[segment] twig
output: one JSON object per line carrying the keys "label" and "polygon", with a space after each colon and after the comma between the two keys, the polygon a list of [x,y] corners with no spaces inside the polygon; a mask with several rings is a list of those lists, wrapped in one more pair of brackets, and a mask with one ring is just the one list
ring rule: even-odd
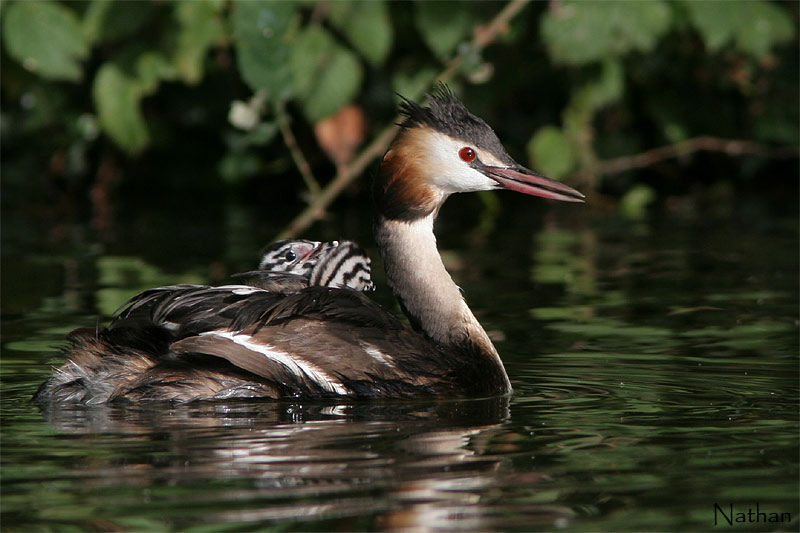
{"label": "twig", "polygon": [[314,201],[320,193],[321,188],[314,176],[310,166],[304,156],[291,129],[290,118],[285,108],[285,104],[282,100],[277,106],[276,112],[279,126],[284,142],[290,153],[310,193],[310,202]]}
{"label": "twig", "polygon": [[308,228],[321,214],[324,209],[356,178],[360,175],[371,162],[385,152],[400,127],[392,123],[384,129],[346,168],[339,172],[331,182],[327,184],[315,198],[311,205],[306,208],[277,236],[276,240],[291,238]]}
{"label": "twig", "polygon": [[634,155],[620,157],[598,162],[590,167],[577,173],[578,176],[614,174],[629,170],[646,167],[667,159],[688,155],[697,151],[706,151],[719,152],[732,156],[747,155],[759,155],[772,158],[783,158],[798,157],[800,150],[796,147],[791,146],[781,147],[772,147],[751,141],[725,139],[706,136],[700,136],[677,143],[656,148]]}
{"label": "twig", "polygon": [[509,30],[509,23],[531,0],[514,0],[510,2],[486,26],[481,27],[477,30],[473,40],[473,44],[477,50],[481,50],[493,42],[500,33],[507,33]]}
{"label": "twig", "polygon": [[[399,128],[394,123],[383,129],[373,141],[361,152],[347,168],[339,171],[333,180],[324,187],[314,198],[311,204],[302,211],[275,239],[281,239],[293,237],[305,230],[317,219],[337,196],[352,182],[361,175],[364,170],[375,158],[379,157],[387,150],[389,145],[396,135]],[[512,0],[485,26],[477,29],[471,43],[474,50],[481,50],[493,42],[499,34],[507,30],[510,20],[521,11],[531,0]],[[464,58],[460,55],[456,55],[437,78],[442,83],[450,79],[459,70]],[[396,117],[393,122],[398,122],[401,117]]]}
{"label": "twig", "polygon": [[[511,19],[519,13],[531,0],[511,0],[486,26],[476,27],[471,45],[475,51],[480,51],[493,42],[499,34],[507,32]],[[447,66],[437,78],[437,80],[444,83],[450,80],[461,67],[464,59],[463,55],[459,54],[450,61]]]}

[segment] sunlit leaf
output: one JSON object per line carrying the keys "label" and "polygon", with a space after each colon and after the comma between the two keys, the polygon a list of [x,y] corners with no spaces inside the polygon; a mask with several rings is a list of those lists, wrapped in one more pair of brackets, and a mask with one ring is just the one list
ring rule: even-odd
{"label": "sunlit leaf", "polygon": [[793,39],[795,32],[795,24],[786,10],[773,3],[757,1],[739,1],[726,4],[725,9],[720,9],[719,3],[711,2],[684,1],[683,4],[693,25],[697,28],[709,50],[717,51],[731,41],[741,50],[750,54],[757,58],[762,58],[768,54],[775,45]]}
{"label": "sunlit leaf", "polygon": [[393,32],[386,3],[381,0],[356,0],[352,1],[337,1],[330,4],[330,21],[364,57],[371,63],[377,66],[383,63],[389,53],[393,39]]}
{"label": "sunlit leaf", "polygon": [[202,78],[204,61],[209,49],[217,43],[224,35],[224,30],[219,15],[219,3],[208,0],[195,0],[197,1],[181,2],[176,6],[176,15],[180,24],[180,32],[178,36],[177,49],[175,53],[175,64],[182,78],[188,83],[193,84],[198,82]]}
{"label": "sunlit leaf", "polygon": [[453,54],[458,44],[467,38],[474,24],[469,2],[443,1],[421,1],[415,3],[415,24],[425,43],[434,53],[437,58],[443,61],[448,60]]}
{"label": "sunlit leaf", "polygon": [[354,99],[361,84],[363,69],[354,54],[336,42],[324,28],[317,26],[309,26],[297,37],[292,50],[291,62],[295,83],[295,87],[303,104],[303,111],[310,121],[315,122],[331,115],[349,103]]}
{"label": "sunlit leaf", "polygon": [[135,153],[143,149],[149,141],[146,124],[140,109],[140,100],[143,95],[142,85],[136,80],[128,76],[116,65],[112,63],[106,63],[101,67],[96,76],[93,85],[93,97],[98,113],[101,127],[115,142],[128,152]]}
{"label": "sunlit leaf", "polygon": [[576,94],[576,98],[581,100],[580,105],[591,111],[596,111],[618,100],[623,96],[624,86],[624,73],[622,64],[620,60],[613,58],[607,58],[602,61],[602,66],[599,77],[590,82],[586,83]]}
{"label": "sunlit leaf", "polygon": [[611,56],[620,56],[632,51],[648,52],[653,49],[658,41],[670,29],[671,11],[665,3],[659,0],[640,2],[609,0],[601,2],[567,1],[553,3],[541,20],[541,32],[551,57],[556,62],[567,64],[583,64]]}
{"label": "sunlit leaf", "polygon": [[[595,113],[602,108],[622,98],[624,91],[624,75],[622,63],[618,58],[606,57],[601,64],[600,76],[585,82],[576,89],[563,113],[563,129],[566,139],[570,141],[572,145],[583,148],[582,160],[591,159],[582,140],[592,137],[592,120]],[[575,158],[582,152],[576,151]]]}
{"label": "sunlit leaf", "polygon": [[575,157],[573,148],[561,129],[553,126],[546,126],[539,129],[528,143],[527,150],[532,167],[546,175],[554,178],[561,177],[569,173],[575,166]]}
{"label": "sunlit leaf", "polygon": [[3,39],[5,48],[9,55],[21,63],[24,68],[45,78],[56,80],[79,81],[82,76],[81,61],[88,57],[89,47],[75,14],[67,6],[47,1],[32,1],[30,2],[15,2],[5,7],[3,18]]}
{"label": "sunlit leaf", "polygon": [[137,80],[143,95],[149,95],[156,91],[161,80],[169,80],[174,78],[176,74],[175,66],[161,53],[157,51],[149,51],[142,54],[137,58],[136,67]]}
{"label": "sunlit leaf", "polygon": [[642,184],[638,184],[631,188],[623,197],[620,202],[620,211],[626,216],[633,219],[642,219],[647,213],[647,208],[656,198],[656,194],[652,187]]}
{"label": "sunlit leaf", "polygon": [[121,147],[129,153],[137,153],[146,147],[149,142],[147,125],[141,110],[141,99],[155,92],[162,80],[175,79],[176,69],[163,54],[157,51],[147,51],[135,58],[134,73],[128,73],[115,63],[106,63],[98,71],[93,84],[93,96],[101,128],[107,134]]}
{"label": "sunlit leaf", "polygon": [[236,43],[238,65],[243,78],[253,91],[264,89],[268,91],[271,100],[275,101],[289,97],[292,93],[291,48],[286,35],[290,31],[295,14],[295,7],[294,3],[277,0],[250,0],[234,3],[231,15],[234,39]]}

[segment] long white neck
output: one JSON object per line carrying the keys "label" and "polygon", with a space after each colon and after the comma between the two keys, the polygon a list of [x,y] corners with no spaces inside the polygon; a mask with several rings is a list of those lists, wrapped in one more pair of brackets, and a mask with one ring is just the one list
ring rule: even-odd
{"label": "long white neck", "polygon": [[375,234],[386,270],[389,285],[416,327],[437,343],[447,346],[471,347],[503,367],[495,348],[485,331],[467,305],[459,289],[446,270],[437,248],[433,228],[435,213],[431,213],[427,216],[409,221],[386,219],[381,215],[376,222]]}

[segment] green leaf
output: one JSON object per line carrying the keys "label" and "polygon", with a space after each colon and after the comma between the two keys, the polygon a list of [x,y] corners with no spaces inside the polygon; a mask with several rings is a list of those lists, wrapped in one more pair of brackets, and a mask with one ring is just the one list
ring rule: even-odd
{"label": "green leaf", "polygon": [[546,126],[539,129],[529,142],[527,148],[529,158],[532,166],[548,176],[555,178],[565,176],[576,166],[575,155],[571,144],[560,128],[552,126]]}
{"label": "green leaf", "polygon": [[138,56],[136,60],[136,72],[140,89],[143,95],[149,95],[155,93],[161,80],[173,80],[176,76],[176,69],[162,53],[155,51],[147,51]]}
{"label": "green leaf", "polygon": [[354,54],[337,43],[334,39],[324,28],[317,26],[310,26],[301,33],[293,44],[291,63],[295,82],[295,88],[303,104],[304,115],[312,122],[316,122],[334,113],[352,101],[358,93],[363,75],[363,68]]}
{"label": "green leaf", "polygon": [[245,178],[256,175],[262,167],[260,159],[254,154],[250,152],[242,152],[238,153],[229,153],[222,157],[219,161],[217,169],[224,182],[231,184],[239,183]]}
{"label": "green leaf", "polygon": [[553,3],[541,20],[541,32],[551,57],[557,63],[578,65],[595,61],[608,56],[620,56],[632,51],[650,52],[669,29],[671,21],[671,11],[665,3],[659,0],[640,2],[613,0],[598,2],[573,1]]}
{"label": "green leaf", "polygon": [[292,28],[292,23],[295,17],[295,3],[278,0],[249,0],[235,3],[231,14],[234,39],[237,45],[237,60],[240,71],[245,81],[254,92],[263,89],[267,90],[270,98],[273,102],[290,97],[293,85],[291,65],[291,47],[288,41],[288,34]]}
{"label": "green leaf", "polygon": [[82,76],[82,68],[80,62],[88,56],[89,47],[77,17],[66,6],[43,0],[30,2],[15,2],[4,9],[3,38],[6,50],[10,56],[20,62],[24,68],[45,78],[56,80],[79,81]]}
{"label": "green leaf", "polygon": [[190,84],[196,84],[202,78],[204,60],[210,48],[223,38],[224,30],[219,15],[219,4],[210,0],[195,0],[197,1],[181,2],[176,7],[176,14],[180,27],[175,55],[175,64],[182,79]]}
{"label": "green leaf", "polygon": [[140,151],[148,144],[149,140],[146,124],[139,106],[143,92],[141,84],[136,80],[129,77],[116,65],[112,63],[106,63],[99,70],[95,78],[93,86],[93,97],[98,113],[101,127],[117,144],[130,153],[136,153]]}
{"label": "green leaf", "polygon": [[129,75],[116,63],[108,62],[99,69],[93,84],[93,97],[101,128],[117,144],[126,151],[133,154],[138,153],[148,145],[150,140],[146,123],[140,108],[141,99],[156,92],[161,81],[175,79],[177,70],[160,51],[147,51],[135,57],[134,75]]}
{"label": "green leaf", "polygon": [[411,100],[418,100],[426,90],[430,88],[436,77],[439,71],[432,67],[420,67],[416,64],[414,69],[397,70],[392,78],[392,85],[394,92]]}
{"label": "green leaf", "polygon": [[720,9],[720,3],[687,1],[682,3],[687,11],[690,20],[700,33],[708,49],[712,51],[718,50],[733,40],[737,48],[759,59],[765,57],[776,44],[790,40],[795,36],[794,24],[787,11],[772,3],[756,1],[739,1],[726,4],[724,9]]}
{"label": "green leaf", "polygon": [[621,200],[620,205],[620,209],[623,214],[630,218],[638,220],[643,218],[646,214],[647,208],[656,198],[656,193],[650,186],[641,184],[635,186],[628,191]]}
{"label": "green leaf", "polygon": [[618,100],[623,96],[624,88],[624,75],[622,63],[618,59],[608,58],[602,61],[602,67],[599,77],[585,84],[576,92],[575,99],[576,104],[581,107],[593,112],[598,110]]}
{"label": "green leaf", "polygon": [[417,1],[415,5],[415,24],[425,43],[434,53],[437,58],[443,61],[449,60],[458,45],[467,38],[474,24],[473,18],[470,9],[470,2],[440,1]]}
{"label": "green leaf", "polygon": [[393,32],[386,3],[381,0],[354,0],[352,1],[337,1],[330,4],[330,20],[334,27],[341,32],[354,47],[373,65],[378,66],[384,62],[390,50],[393,39]]}
{"label": "green leaf", "polygon": [[101,0],[94,0],[88,3],[83,20],[83,31],[90,43],[100,42],[105,43],[122,40],[133,35],[145,26],[151,15],[156,9],[153,2]]}
{"label": "green leaf", "polygon": [[277,135],[279,128],[277,121],[273,122],[263,122],[259,124],[249,132],[244,135],[246,142],[250,145],[259,146],[263,146],[269,143]]}
{"label": "green leaf", "polygon": [[585,83],[575,91],[563,113],[563,129],[566,136],[576,148],[573,156],[580,160],[580,167],[590,164],[595,157],[594,152],[587,140],[592,138],[593,134],[592,120],[595,113],[600,109],[616,101],[622,97],[624,88],[623,68],[620,60],[615,58],[606,58],[603,62],[599,77]]}
{"label": "green leaf", "polygon": [[155,93],[161,81],[174,79],[177,71],[162,53],[155,51],[148,51],[135,58],[135,75],[129,75],[116,63],[106,63],[99,70],[93,83],[93,97],[101,128],[117,144],[126,151],[133,154],[138,153],[148,145],[150,140],[146,123],[140,108],[141,98]]}

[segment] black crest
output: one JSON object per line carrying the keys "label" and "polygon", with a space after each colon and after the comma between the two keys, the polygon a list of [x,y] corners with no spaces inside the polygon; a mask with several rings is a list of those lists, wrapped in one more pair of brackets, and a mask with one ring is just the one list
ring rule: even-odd
{"label": "black crest", "polygon": [[403,101],[400,105],[400,113],[406,118],[400,126],[408,128],[427,126],[452,137],[462,140],[467,144],[480,147],[490,152],[503,161],[513,162],[506,152],[494,131],[485,121],[471,113],[466,107],[445,84],[438,83],[428,95],[428,106],[422,106],[402,96]]}

